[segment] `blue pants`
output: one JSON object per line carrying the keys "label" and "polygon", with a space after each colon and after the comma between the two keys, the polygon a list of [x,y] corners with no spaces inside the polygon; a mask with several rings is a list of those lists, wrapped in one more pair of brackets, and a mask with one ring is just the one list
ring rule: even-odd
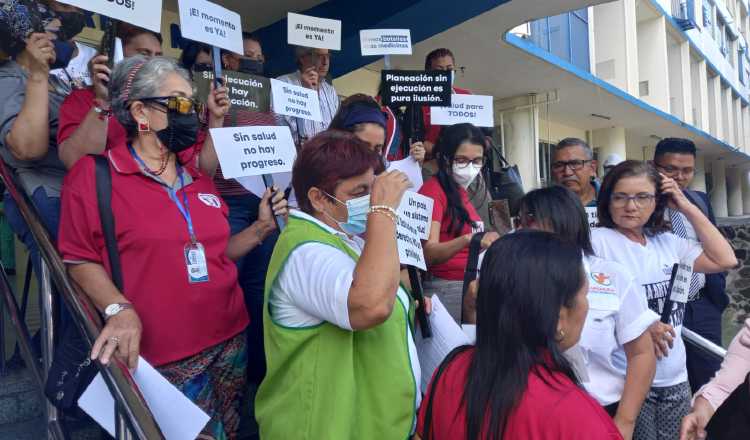
{"label": "blue pants", "polygon": [[[33,268],[38,284],[41,285],[40,268],[41,260],[40,251],[17,205],[7,192],[4,198],[4,205],[5,215],[10,227],[26,247],[30,254]],[[53,243],[56,243],[60,218],[60,198],[48,196],[45,188],[41,187],[36,189],[31,196],[31,200],[42,224],[46,228]],[[72,318],[67,310],[66,303],[59,298],[59,322],[58,329],[65,328],[68,324],[72,324]],[[56,334],[62,334],[59,330]]]}
{"label": "blue pants", "polygon": [[[722,312],[708,297],[702,297],[695,301],[688,302],[686,306],[684,326],[720,346],[722,345]],[[700,387],[709,381],[720,367],[722,361],[712,358],[690,344],[686,343],[686,349],[688,376],[691,390],[694,394]]]}
{"label": "blue pants", "polygon": [[[274,232],[259,245],[236,263],[238,268],[238,281],[243,291],[245,303],[250,320],[247,349],[248,353],[248,380],[252,383],[259,384],[265,374],[265,357],[263,345],[263,309],[265,277],[274,247],[278,236],[278,232]],[[245,196],[227,196],[223,197],[229,209],[229,222],[231,231],[233,235],[245,229],[257,220],[259,207],[261,199],[251,193]]]}

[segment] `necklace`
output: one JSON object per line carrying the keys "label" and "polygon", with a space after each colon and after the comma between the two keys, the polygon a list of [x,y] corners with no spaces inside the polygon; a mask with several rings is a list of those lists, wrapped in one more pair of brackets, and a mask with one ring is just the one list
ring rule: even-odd
{"label": "necklace", "polygon": [[144,162],[143,164],[145,171],[153,175],[158,176],[164,173],[168,164],[169,160],[168,156],[165,152],[163,146],[160,146],[161,160],[159,169],[155,171],[150,169]]}

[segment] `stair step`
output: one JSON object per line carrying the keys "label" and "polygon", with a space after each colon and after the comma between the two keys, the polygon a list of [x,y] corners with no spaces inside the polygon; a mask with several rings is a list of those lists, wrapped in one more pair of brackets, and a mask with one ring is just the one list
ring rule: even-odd
{"label": "stair step", "polygon": [[20,423],[39,418],[42,414],[42,402],[41,397],[26,369],[16,366],[9,366],[5,375],[0,376],[0,426],[8,424]]}

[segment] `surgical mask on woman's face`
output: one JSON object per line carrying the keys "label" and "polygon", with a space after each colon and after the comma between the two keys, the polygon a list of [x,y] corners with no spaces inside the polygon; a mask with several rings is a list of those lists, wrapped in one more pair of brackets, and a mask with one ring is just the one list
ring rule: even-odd
{"label": "surgical mask on woman's face", "polygon": [[452,168],[453,176],[454,181],[459,185],[465,189],[469,187],[474,180],[481,173],[482,166],[471,163],[464,166],[457,164],[453,164]]}
{"label": "surgical mask on woman's face", "polygon": [[54,49],[56,57],[54,62],[50,65],[50,69],[58,69],[67,67],[73,57],[76,48],[74,43],[69,41],[63,41],[58,39],[53,41]]}
{"label": "surgical mask on woman's face", "polygon": [[334,220],[344,232],[350,235],[361,235],[366,231],[367,223],[367,218],[370,208],[370,196],[369,194],[342,202],[330,194],[326,193],[326,194],[337,202],[345,205],[347,209],[347,222],[340,222],[328,214],[326,214]]}

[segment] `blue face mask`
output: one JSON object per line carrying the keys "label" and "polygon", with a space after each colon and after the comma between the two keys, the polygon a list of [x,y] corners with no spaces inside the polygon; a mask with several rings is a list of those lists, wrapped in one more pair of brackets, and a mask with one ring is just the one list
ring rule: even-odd
{"label": "blue face mask", "polygon": [[339,226],[344,232],[350,235],[361,235],[366,231],[367,223],[367,218],[370,207],[370,194],[349,200],[344,203],[333,196],[329,194],[328,195],[339,203],[344,204],[347,208],[347,222],[340,222],[331,217]]}

